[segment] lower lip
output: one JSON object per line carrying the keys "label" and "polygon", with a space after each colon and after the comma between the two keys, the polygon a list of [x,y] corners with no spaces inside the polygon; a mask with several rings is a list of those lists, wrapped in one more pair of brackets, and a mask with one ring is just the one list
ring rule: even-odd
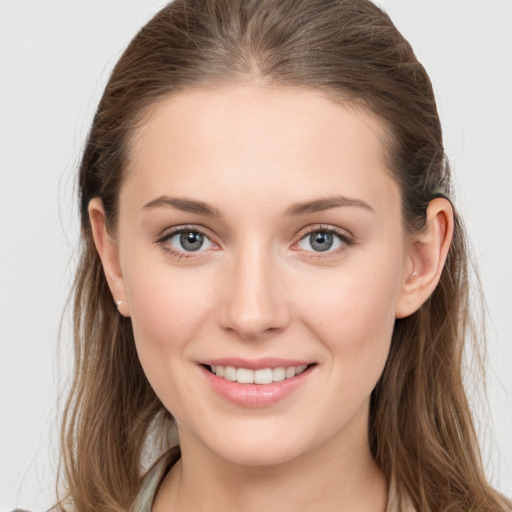
{"label": "lower lip", "polygon": [[300,374],[292,378],[287,379],[269,384],[243,384],[218,377],[203,366],[200,367],[208,382],[215,392],[223,398],[237,405],[252,408],[265,407],[277,403],[292,393],[298,388],[305,383],[316,365],[309,367]]}

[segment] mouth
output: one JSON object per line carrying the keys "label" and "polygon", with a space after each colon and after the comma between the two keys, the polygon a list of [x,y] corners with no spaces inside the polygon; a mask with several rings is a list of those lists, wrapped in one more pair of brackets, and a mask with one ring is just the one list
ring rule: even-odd
{"label": "mouth", "polygon": [[203,362],[198,365],[210,388],[221,398],[238,406],[252,408],[268,407],[280,402],[288,396],[295,394],[296,390],[301,389],[316,373],[317,363],[307,363],[303,361],[289,361],[269,359],[264,359],[257,361],[252,361],[231,359]]}
{"label": "mouth", "polygon": [[315,364],[303,364],[296,366],[281,366],[272,368],[270,367],[257,369],[253,369],[241,367],[217,365],[203,365],[208,371],[217,377],[233,382],[237,382],[241,384],[247,384],[266,385],[291,379],[301,374]]}
{"label": "mouth", "polygon": [[198,363],[199,368],[209,386],[220,398],[238,406],[249,408],[267,407],[276,404],[288,396],[293,395],[310,381],[317,372],[318,363],[302,360],[267,357],[258,359],[228,358],[205,360]]}

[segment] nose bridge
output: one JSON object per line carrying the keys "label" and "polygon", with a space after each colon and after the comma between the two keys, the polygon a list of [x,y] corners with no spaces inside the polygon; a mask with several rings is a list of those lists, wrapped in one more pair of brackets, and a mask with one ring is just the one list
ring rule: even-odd
{"label": "nose bridge", "polygon": [[289,322],[289,313],[286,298],[280,285],[282,278],[276,256],[272,250],[263,244],[249,243],[244,243],[233,256],[231,263],[228,270],[229,274],[220,307],[220,322],[223,327],[236,332],[243,338],[254,338],[268,332],[280,330]]}

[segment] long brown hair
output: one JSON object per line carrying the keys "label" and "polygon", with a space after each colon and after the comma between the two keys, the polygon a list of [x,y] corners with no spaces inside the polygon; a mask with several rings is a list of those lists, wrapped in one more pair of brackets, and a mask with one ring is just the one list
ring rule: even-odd
{"label": "long brown hair", "polygon": [[[84,511],[128,511],[141,484],[141,460],[148,445],[169,449],[173,421],[150,387],[137,358],[130,320],[117,313],[92,238],[87,208],[92,197],[102,198],[109,229],[115,229],[119,193],[129,158],[130,138],[150,107],[172,94],[191,87],[248,82],[311,88],[324,91],[334,100],[355,103],[381,119],[389,129],[388,165],[402,192],[404,226],[411,232],[423,228],[427,204],[436,196],[452,197],[450,171],[444,152],[441,128],[430,80],[408,44],[385,13],[367,0],[177,0],[160,11],[133,39],[114,69],[97,110],[80,165],[79,180],[82,250],[74,287],[74,378],[65,410],[62,431],[62,463],[65,493],[56,508]],[[401,496],[406,496],[419,511],[471,510],[504,511],[511,505],[489,486],[483,472],[476,437],[462,381],[463,348],[470,324],[468,296],[468,265],[463,226],[456,216],[455,235],[439,285],[426,303],[414,315],[396,321],[389,358],[371,398],[369,436],[373,456]]]}

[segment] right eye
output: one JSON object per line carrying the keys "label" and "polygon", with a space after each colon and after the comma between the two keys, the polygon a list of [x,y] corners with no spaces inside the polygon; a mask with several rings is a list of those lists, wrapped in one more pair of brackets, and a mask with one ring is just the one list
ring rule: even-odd
{"label": "right eye", "polygon": [[176,253],[185,253],[202,252],[216,246],[204,233],[196,229],[186,228],[181,228],[166,235],[159,241],[166,249]]}

